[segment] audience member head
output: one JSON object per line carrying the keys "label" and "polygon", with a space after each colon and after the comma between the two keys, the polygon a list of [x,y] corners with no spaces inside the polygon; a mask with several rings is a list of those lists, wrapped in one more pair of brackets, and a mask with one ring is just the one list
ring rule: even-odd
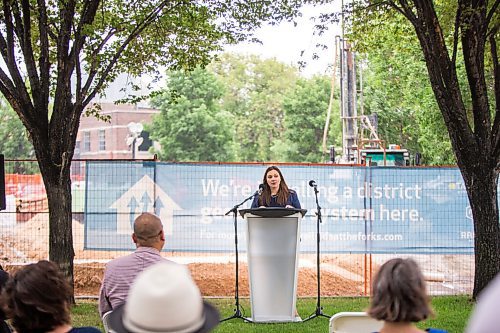
{"label": "audience member head", "polygon": [[2,266],[0,264],[0,292],[1,292],[7,281],[9,277],[9,274],[5,271],[4,270]]}
{"label": "audience member head", "polygon": [[4,270],[2,266],[0,264],[0,294],[6,284],[9,278],[9,274],[5,271]]}
{"label": "audience member head", "polygon": [[[0,264],[0,295],[2,291],[7,281],[8,281],[9,275],[6,271],[4,271],[2,266]],[[0,320],[5,320],[5,315],[3,311],[0,306]]]}
{"label": "audience member head", "polygon": [[125,303],[113,310],[109,318],[109,323],[112,330],[118,333],[137,332],[147,333],[149,332],[198,333],[211,331],[219,322],[219,314],[213,306],[203,301],[199,290],[185,266],[166,262],[161,262],[149,267],[140,273],[132,285]]}
{"label": "audience member head", "polygon": [[143,213],[135,219],[134,224],[134,232],[132,236],[134,243],[136,243],[137,247],[151,247],[155,248],[160,251],[163,247],[165,243],[165,238],[163,230],[163,226],[160,218],[153,214],[149,213]]}
{"label": "audience member head", "polygon": [[429,298],[427,295],[425,281],[423,275],[415,261],[411,259],[406,259],[396,258],[388,261],[381,266],[374,279],[372,289],[372,297],[368,314],[375,319],[393,323],[410,322],[418,322],[427,319],[432,313],[429,303]]}
{"label": "audience member head", "polygon": [[68,300],[71,295],[71,290],[69,284],[56,264],[48,261],[39,261],[38,263],[27,265],[15,273],[8,281],[2,294],[1,301],[4,310],[12,325],[18,333],[29,332],[47,332],[51,331],[59,326],[70,323],[70,316]]}

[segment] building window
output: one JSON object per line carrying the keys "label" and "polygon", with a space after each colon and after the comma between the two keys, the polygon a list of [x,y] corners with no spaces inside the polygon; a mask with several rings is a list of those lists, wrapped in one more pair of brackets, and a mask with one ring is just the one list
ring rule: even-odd
{"label": "building window", "polygon": [[91,147],[90,140],[90,132],[83,132],[83,152],[89,152]]}
{"label": "building window", "polygon": [[99,136],[98,134],[99,140],[99,150],[102,151],[106,150],[106,143],[105,130],[99,130]]}
{"label": "building window", "polygon": [[81,145],[80,141],[76,141],[74,154],[75,156],[79,156],[80,152],[80,143]]}

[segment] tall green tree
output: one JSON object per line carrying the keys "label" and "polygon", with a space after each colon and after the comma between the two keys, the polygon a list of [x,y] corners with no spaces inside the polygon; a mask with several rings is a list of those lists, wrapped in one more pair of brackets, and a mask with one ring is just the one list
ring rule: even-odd
{"label": "tall green tree", "polygon": [[[500,168],[500,67],[498,55],[498,43],[500,23],[500,0],[460,0],[456,1],[406,0],[355,1],[354,24],[370,26],[370,18],[374,15],[402,15],[411,25],[421,49],[433,93],[447,129],[459,169],[463,177],[473,215],[475,236],[475,275],[473,297],[477,295],[500,270],[500,234],[497,187]],[[466,73],[466,82],[460,80],[460,72]]]}
{"label": "tall green tree", "polygon": [[[330,79],[324,76],[316,76],[309,79],[302,78],[297,81],[295,89],[289,92],[284,100],[283,106],[285,113],[285,131],[284,150],[287,161],[298,162],[324,162],[328,160],[328,154],[323,151],[322,144],[326,115],[328,109],[331,86]],[[333,102],[332,119],[328,131],[328,136],[327,148],[331,145],[337,146],[341,143],[340,136],[341,132],[340,127],[340,117],[338,96],[338,92]]]}
{"label": "tall green tree", "polygon": [[263,59],[254,55],[242,55],[226,53],[211,65],[211,69],[224,84],[226,92],[222,100],[222,108],[233,114],[235,127],[234,138],[237,161],[274,161],[279,159],[279,154],[274,153],[271,147],[282,139],[282,134],[284,130],[284,111],[282,105],[284,96],[292,90],[298,77],[297,69],[292,66],[280,62],[275,59]]}
{"label": "tall green tree", "polygon": [[275,22],[297,16],[300,1],[272,1],[255,3],[242,0],[206,0],[197,1],[175,0],[126,1],[116,0],[4,0],[0,6],[0,54],[5,65],[0,67],[0,91],[17,114],[30,135],[47,192],[49,211],[49,258],[59,264],[72,282],[74,252],[72,235],[70,166],[74,151],[81,114],[97,95],[101,93],[109,81],[124,72],[134,75],[150,72],[156,73],[163,66],[169,69],[192,68],[200,64],[208,64],[215,51],[220,50],[222,43],[232,43],[244,39],[265,20]]}
{"label": "tall green tree", "polygon": [[223,88],[214,75],[205,69],[197,68],[190,72],[176,71],[168,73],[168,88],[153,100],[153,105],[161,111],[159,115],[155,116],[150,127],[151,138],[160,143],[161,149],[158,153],[161,159],[165,160],[186,161],[231,161],[233,156],[232,133],[232,116],[227,112],[223,112],[220,107],[220,100],[223,95]]}

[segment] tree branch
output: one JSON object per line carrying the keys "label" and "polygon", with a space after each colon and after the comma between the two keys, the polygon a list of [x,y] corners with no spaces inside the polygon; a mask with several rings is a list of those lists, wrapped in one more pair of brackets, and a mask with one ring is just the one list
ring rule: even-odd
{"label": "tree branch", "polygon": [[[149,24],[155,20],[166,6],[172,2],[168,0],[164,0],[159,3],[156,8],[147,15],[142,22],[138,23],[121,45],[117,50],[105,68],[101,73],[100,77],[98,81],[92,90],[88,95],[83,104],[83,105],[87,105],[96,95],[100,90],[106,81],[107,76],[112,70],[123,53],[128,46],[143,30],[147,28]],[[91,77],[89,74],[88,82],[92,82],[97,72]],[[182,4],[182,1],[170,7],[173,9]]]}
{"label": "tree branch", "polygon": [[496,0],[492,7],[490,11],[487,15],[486,21],[486,25],[488,26],[493,16],[496,12],[496,11],[500,4],[500,0]]}
{"label": "tree branch", "polygon": [[0,32],[0,54],[1,54],[4,61],[7,62],[8,55],[7,48],[7,43],[3,35]]}
{"label": "tree branch", "polygon": [[16,89],[14,85],[8,76],[2,68],[0,66],[0,90],[6,98],[8,100],[14,100],[18,99],[18,96],[16,96]]}
{"label": "tree branch", "polygon": [[[70,52],[70,57],[74,59],[74,64],[76,71],[76,87],[75,89],[76,103],[79,104],[83,101],[83,98],[81,92],[82,77],[80,57],[81,50],[85,42],[87,36],[82,36],[81,32],[84,26],[93,22],[96,13],[99,5],[99,1],[86,1],[82,10],[82,17],[80,21],[75,29],[75,40],[72,48]],[[92,8],[94,10],[89,10]]]}
{"label": "tree branch", "polygon": [[31,111],[31,105],[27,104],[23,99],[21,99],[17,93],[18,91],[11,80],[3,69],[0,66],[0,91],[9,103],[14,111],[16,112],[24,125],[28,130],[36,130],[35,127],[36,121]]}
{"label": "tree branch", "polygon": [[[2,36],[0,43],[2,48],[2,54],[14,86],[19,94],[19,98],[22,99],[23,103],[31,103],[31,100],[22,77],[16,63],[15,52],[16,47],[15,44],[14,26],[12,22],[11,1],[7,0],[3,0],[3,4],[6,39]],[[30,112],[27,110],[20,110],[23,112]]]}
{"label": "tree branch", "polygon": [[71,78],[74,59],[69,57],[69,52],[72,35],[72,23],[75,17],[76,0],[58,1],[60,21],[56,46],[57,52],[57,74],[54,97],[53,110],[49,123],[48,130],[48,137],[57,137],[57,140],[49,140],[50,161],[53,166],[62,169],[62,160],[64,153],[73,152],[74,144],[72,136],[76,134],[70,120],[75,110],[73,106],[71,91]]}
{"label": "tree branch", "polygon": [[490,50],[492,58],[493,67],[494,83],[495,105],[495,114],[492,129],[492,146],[493,156],[497,162],[497,166],[500,162],[500,67],[498,55],[498,51],[496,45],[496,41],[495,37],[499,30],[499,26],[497,24],[489,38],[490,46]]}
{"label": "tree branch", "polygon": [[458,46],[459,34],[460,24],[462,9],[462,8],[459,2],[457,5],[457,12],[455,18],[454,30],[453,39],[453,43],[452,60],[453,66],[456,66],[456,59]]}
{"label": "tree branch", "polygon": [[33,100],[35,105],[42,105],[41,100],[42,96],[41,91],[40,82],[36,66],[36,63],[32,46],[31,41],[32,36],[31,31],[31,13],[29,0],[22,0],[22,10],[23,14],[21,20],[20,13],[16,10],[14,13],[18,34],[18,39],[20,43],[28,76],[31,88],[33,92]]}
{"label": "tree branch", "polygon": [[475,138],[478,145],[483,149],[491,153],[491,115],[489,111],[489,106],[486,80],[484,72],[484,61],[485,39],[487,29],[486,20],[486,6],[484,1],[478,1],[473,4],[469,1],[464,0],[460,0],[459,5],[462,9],[461,21],[462,33],[461,39],[464,56],[464,63],[471,94],[473,113]]}
{"label": "tree branch", "polygon": [[92,1],[86,1],[82,10],[82,14],[74,33],[75,35],[74,42],[71,50],[69,56],[72,59],[76,59],[80,54],[82,48],[86,41],[87,35],[82,35],[82,31],[85,26],[92,23],[99,7],[100,1],[98,0]]}
{"label": "tree branch", "polygon": [[401,5],[401,7],[397,5],[394,1],[389,2],[393,8],[399,12],[404,16],[415,26],[419,23],[418,22],[417,18],[413,12],[410,6],[406,0],[398,0]]}
{"label": "tree branch", "polygon": [[85,96],[90,88],[94,78],[98,71],[99,64],[97,59],[99,54],[104,47],[110,39],[114,36],[117,30],[112,30],[108,32],[108,33],[97,47],[91,54],[89,59],[90,67],[87,80],[84,86],[80,92],[77,91],[76,93]]}
{"label": "tree branch", "polygon": [[[11,12],[14,19],[14,31],[15,33],[18,37],[18,39],[21,49],[24,48],[25,39],[24,37],[23,20],[20,13],[19,4],[18,2],[14,2],[12,3]],[[24,1],[26,1],[27,0],[22,0],[23,4],[23,8],[24,6]],[[30,16],[28,13],[28,17]]]}
{"label": "tree branch", "polygon": [[[44,0],[38,0],[38,22],[40,37],[40,47],[39,70],[41,91],[40,104],[37,108],[37,112],[48,112],[48,106],[50,90],[50,58],[49,50],[50,46],[49,41],[49,27],[46,6]],[[47,118],[49,114],[45,114],[44,117]]]}
{"label": "tree branch", "polygon": [[[68,67],[72,60],[69,56],[69,47],[71,39],[71,33],[72,23],[75,16],[75,12],[76,0],[70,0],[66,2],[60,2],[60,5],[64,7],[59,10],[61,17],[61,21],[57,43],[58,65],[58,77],[57,88],[67,89],[62,83],[71,76],[71,71],[68,71]],[[58,94],[56,90],[56,99]]]}

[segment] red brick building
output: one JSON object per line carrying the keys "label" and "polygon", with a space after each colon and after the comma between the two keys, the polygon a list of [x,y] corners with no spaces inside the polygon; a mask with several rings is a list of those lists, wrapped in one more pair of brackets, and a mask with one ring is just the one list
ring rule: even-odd
{"label": "red brick building", "polygon": [[[151,123],[153,115],[159,113],[159,110],[151,108],[145,105],[141,106],[135,105],[116,105],[113,103],[105,102],[100,104],[102,109],[101,114],[110,116],[110,122],[106,122],[99,120],[93,116],[82,116],[78,133],[74,157],[76,159],[134,159],[149,159],[154,156],[148,151],[153,144],[149,137],[149,133],[144,130],[140,133],[138,138],[133,142],[132,134],[129,128],[131,123],[141,123],[142,125]],[[135,145],[135,153],[131,149]]]}

